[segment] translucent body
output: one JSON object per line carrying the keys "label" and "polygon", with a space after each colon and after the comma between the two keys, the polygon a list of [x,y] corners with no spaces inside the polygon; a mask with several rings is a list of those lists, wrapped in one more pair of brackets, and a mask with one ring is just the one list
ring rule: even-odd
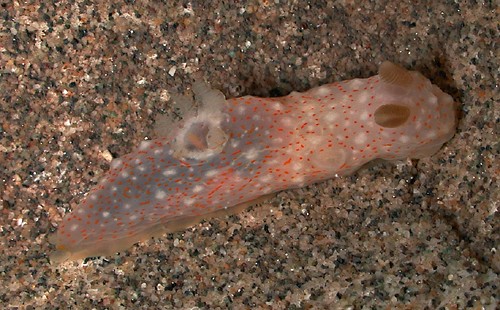
{"label": "translucent body", "polygon": [[284,189],[298,187],[339,175],[350,173],[369,161],[378,158],[390,160],[428,156],[438,150],[454,134],[456,114],[453,99],[416,72],[411,72],[387,62],[381,65],[379,75],[366,79],[358,79],[325,85],[302,93],[293,92],[288,96],[276,98],[243,97],[225,100],[221,93],[210,89],[204,84],[195,84],[193,88],[196,96],[201,102],[201,107],[181,124],[155,140],[142,142],[138,149],[112,162],[110,171],[73,212],[65,217],[54,240],[58,250],[51,259],[58,261],[114,253],[148,237],[183,228],[204,218],[254,202],[258,198]]}

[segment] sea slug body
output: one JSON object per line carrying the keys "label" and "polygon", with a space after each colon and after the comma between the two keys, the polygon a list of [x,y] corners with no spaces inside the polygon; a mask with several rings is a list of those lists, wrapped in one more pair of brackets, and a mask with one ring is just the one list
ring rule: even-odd
{"label": "sea slug body", "polygon": [[226,100],[221,92],[210,89],[205,83],[194,83],[193,91],[200,106],[179,124],[169,126],[164,120],[158,126],[156,139],[142,142],[135,151],[112,161],[110,170],[74,210],[63,219],[53,240],[57,250],[50,258],[55,262],[116,253],[146,238],[178,230],[227,210],[233,210],[252,203],[261,197],[286,189],[298,187],[352,172],[373,159],[395,160],[409,158],[419,158],[431,155],[454,135],[456,124],[456,107],[453,99],[419,73],[407,70],[389,62],[384,62],[379,69],[379,74],[365,79],[357,79],[324,85],[302,93],[293,92],[287,96],[274,98],[263,98],[248,96]]}

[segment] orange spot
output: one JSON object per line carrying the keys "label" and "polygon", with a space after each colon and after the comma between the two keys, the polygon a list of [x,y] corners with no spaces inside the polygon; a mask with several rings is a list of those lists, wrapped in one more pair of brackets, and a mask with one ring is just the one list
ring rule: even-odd
{"label": "orange spot", "polygon": [[129,196],[128,193],[130,190],[130,188],[129,187],[125,187],[123,191],[123,194],[122,195],[126,198],[131,198],[130,194]]}

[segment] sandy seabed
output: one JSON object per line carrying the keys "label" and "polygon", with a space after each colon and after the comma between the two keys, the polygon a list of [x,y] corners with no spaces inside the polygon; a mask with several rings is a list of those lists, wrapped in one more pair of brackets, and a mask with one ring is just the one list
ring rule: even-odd
{"label": "sandy seabed", "polygon": [[[98,1],[24,2],[0,0],[0,235],[0,302],[6,309],[226,309],[319,309],[326,308],[381,309],[495,309],[498,303],[500,259],[499,254],[499,113],[498,8],[496,2],[450,1],[416,1],[412,4],[394,1],[292,1],[243,1],[237,5],[218,1]],[[394,164],[383,164],[362,170],[352,176],[338,178],[296,190],[282,192],[274,198],[241,214],[203,222],[186,230],[136,245],[127,252],[104,258],[94,258],[52,266],[47,257],[55,249],[48,241],[65,213],[69,213],[108,169],[110,159],[127,153],[152,134],[154,115],[171,111],[169,95],[187,90],[198,72],[229,98],[245,95],[278,96],[335,81],[373,75],[384,59],[423,73],[462,104],[457,133],[434,157]]]}

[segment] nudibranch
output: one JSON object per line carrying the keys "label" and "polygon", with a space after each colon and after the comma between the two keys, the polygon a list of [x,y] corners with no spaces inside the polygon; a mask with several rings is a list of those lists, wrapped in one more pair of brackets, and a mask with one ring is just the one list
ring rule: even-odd
{"label": "nudibranch", "polygon": [[305,92],[293,92],[284,97],[264,98],[250,96],[228,99],[219,91],[211,89],[206,83],[196,82],[192,88],[198,107],[187,113],[181,122],[158,121],[157,138],[142,142],[136,150],[111,162],[110,170],[73,211],[65,216],[53,239],[57,250],[50,259],[57,262],[110,254],[124,250],[142,240],[181,229],[207,218],[246,207],[261,198],[285,189],[295,188],[337,176],[351,173],[373,159],[396,160],[410,158],[420,158],[431,155],[454,135],[456,124],[456,105],[451,96],[445,93],[418,72],[407,70],[388,61],[380,65],[378,75],[363,79],[356,79],[324,85]]}

